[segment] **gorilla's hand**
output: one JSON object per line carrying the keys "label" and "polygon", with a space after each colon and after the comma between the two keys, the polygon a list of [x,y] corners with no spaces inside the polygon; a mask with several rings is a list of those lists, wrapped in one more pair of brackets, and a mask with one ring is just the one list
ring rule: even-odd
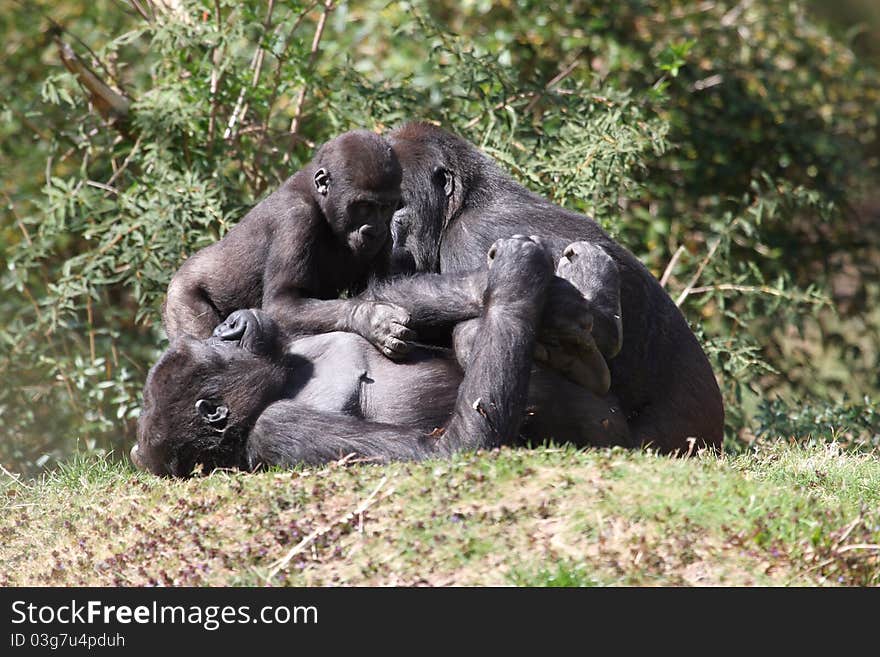
{"label": "gorilla's hand", "polygon": [[535,360],[559,372],[574,382],[599,395],[607,393],[610,386],[610,372],[606,362],[599,350],[591,332],[593,328],[593,314],[588,303],[577,288],[565,279],[556,277],[551,281],[544,308],[541,327],[535,352]]}
{"label": "gorilla's hand", "polygon": [[543,298],[548,285],[553,275],[553,259],[546,247],[538,238],[521,235],[515,235],[510,238],[496,240],[488,251],[487,258],[489,270],[487,293],[495,303],[501,302],[507,305],[521,306],[525,309],[540,309],[543,305]]}
{"label": "gorilla's hand", "polygon": [[409,313],[399,306],[387,302],[369,301],[359,301],[354,307],[350,320],[350,324],[356,332],[368,340],[390,359],[399,360],[405,357],[411,349],[409,342],[415,340],[416,334],[409,326],[411,321]]}
{"label": "gorilla's hand", "polygon": [[233,312],[222,322],[215,327],[212,333],[212,341],[226,343],[233,343],[257,355],[269,355],[281,353],[281,342],[279,330],[275,321],[266,313],[258,309],[241,309]]}

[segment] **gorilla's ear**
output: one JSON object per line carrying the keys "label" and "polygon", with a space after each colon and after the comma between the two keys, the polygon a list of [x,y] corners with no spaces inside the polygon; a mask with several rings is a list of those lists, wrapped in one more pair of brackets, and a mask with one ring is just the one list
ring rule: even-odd
{"label": "gorilla's ear", "polygon": [[229,410],[226,406],[214,404],[213,402],[204,399],[200,399],[196,402],[195,407],[204,421],[212,427],[215,431],[222,432],[226,430],[227,421]]}
{"label": "gorilla's ear", "polygon": [[321,168],[315,173],[314,180],[315,188],[318,193],[323,196],[327,195],[329,191],[330,181],[330,175],[325,168]]}
{"label": "gorilla's ear", "polygon": [[452,173],[447,169],[441,166],[436,166],[433,172],[434,179],[438,184],[442,183],[444,188],[445,195],[448,199],[452,197],[455,188],[454,177]]}

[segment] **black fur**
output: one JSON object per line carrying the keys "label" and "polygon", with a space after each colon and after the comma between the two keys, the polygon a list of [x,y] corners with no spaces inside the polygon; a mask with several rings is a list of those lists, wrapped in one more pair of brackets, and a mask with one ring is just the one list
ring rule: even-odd
{"label": "black fur", "polygon": [[[517,234],[536,235],[549,247],[558,263],[557,272],[576,286],[591,305],[593,317],[592,336],[610,366],[610,389],[624,407],[634,445],[651,445],[664,451],[687,450],[692,437],[697,439],[697,445],[720,446],[723,435],[723,407],[719,388],[704,352],[676,306],[649,271],[626,249],[614,241],[590,218],[560,207],[522,187],[468,141],[432,125],[418,123],[405,125],[387,136],[403,167],[402,198],[403,205],[392,221],[395,263],[408,263],[423,272],[468,272],[483,265],[484,254],[495,240]],[[608,254],[615,264],[597,277],[591,269],[597,254],[586,259],[586,268],[578,262],[582,253],[596,247]],[[553,311],[565,315],[564,305]]]}
{"label": "black fur", "polygon": [[551,371],[533,368],[532,356],[547,290],[553,278],[552,258],[543,246],[525,238],[500,240],[494,247],[491,267],[477,276],[436,276],[425,279],[451,303],[461,301],[472,306],[475,293],[483,310],[466,344],[467,354],[458,354],[463,370],[453,355],[416,350],[406,363],[395,363],[383,357],[360,336],[337,332],[283,340],[270,317],[257,309],[233,312],[209,339],[178,337],[148,374],[144,396],[145,404],[138,426],[138,444],[131,450],[134,463],[157,474],[187,476],[201,464],[204,471],[222,467],[249,469],[270,465],[317,464],[352,454],[375,461],[411,460],[516,442],[554,439],[579,444],[620,444],[628,441],[626,424],[612,396],[600,398]]}
{"label": "black fur", "polygon": [[404,310],[388,305],[353,299],[337,299],[342,291],[360,292],[371,278],[385,275],[390,257],[389,221],[399,202],[401,170],[393,151],[382,137],[366,131],[344,133],[321,147],[311,162],[253,208],[222,240],[196,253],[182,265],[170,283],[163,311],[164,325],[170,341],[184,334],[203,339],[234,310],[259,306],[276,319],[286,333],[297,334],[345,330],[361,334],[389,356],[400,357],[407,351],[406,340],[412,337]]}

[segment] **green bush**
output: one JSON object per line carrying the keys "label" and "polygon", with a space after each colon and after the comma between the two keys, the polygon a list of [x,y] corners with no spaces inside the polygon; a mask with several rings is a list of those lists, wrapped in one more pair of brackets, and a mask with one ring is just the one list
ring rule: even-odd
{"label": "green bush", "polygon": [[[858,336],[845,335],[839,346],[850,378],[844,383],[786,347],[792,330],[820,344],[842,325],[828,302],[828,254],[866,236],[846,211],[876,167],[878,81],[875,74],[792,2],[695,4],[684,0],[557,2],[266,3],[248,2],[183,2],[173,11],[148,2],[131,3],[145,11],[122,13],[119,3],[61,3],[36,31],[17,4],[2,20],[4,31],[20,44],[21,67],[5,72],[0,123],[7,209],[0,241],[6,247],[0,365],[7,384],[0,391],[0,459],[27,468],[63,457],[78,441],[95,450],[130,444],[146,369],[163,347],[158,311],[169,277],[188,254],[223,235],[251,205],[310,158],[313,147],[342,130],[358,127],[382,130],[413,118],[437,121],[477,143],[526,185],[567,206],[590,213],[661,276],[703,340],[721,379],[727,400],[729,445],[734,448],[758,433],[788,432],[784,413],[761,410],[760,399],[812,399],[823,408],[845,408],[843,394],[877,393],[871,351],[848,349]],[[74,74],[58,67],[58,35],[123,102],[124,116],[111,116]],[[875,417],[858,431],[877,436]],[[866,315],[864,329],[869,335],[880,322]],[[794,364],[804,373],[794,380],[786,375]],[[63,23],[58,34],[48,18]]]}

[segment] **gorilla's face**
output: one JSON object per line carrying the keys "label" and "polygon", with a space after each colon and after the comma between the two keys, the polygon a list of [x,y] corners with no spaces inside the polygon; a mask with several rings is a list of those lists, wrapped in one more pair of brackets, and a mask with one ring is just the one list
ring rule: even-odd
{"label": "gorilla's face", "polygon": [[200,464],[204,472],[223,467],[248,468],[244,456],[247,436],[260,413],[271,403],[281,397],[290,375],[275,323],[261,311],[243,310],[232,313],[205,341],[185,336],[174,341],[149,372],[144,391],[144,405],[138,423],[138,440],[130,453],[135,466],[158,475],[189,476]]}
{"label": "gorilla's face", "polygon": [[439,248],[442,234],[449,220],[456,210],[453,201],[455,179],[442,150],[427,140],[419,139],[408,139],[405,133],[399,133],[389,139],[398,155],[403,169],[400,204],[391,221],[391,233],[393,244],[393,260],[392,271],[406,271],[439,272]]}
{"label": "gorilla's face", "polygon": [[389,228],[392,216],[400,201],[401,168],[394,151],[382,137],[366,131],[354,131],[344,134],[323,145],[317,153],[314,161],[316,169],[314,180],[316,197],[323,213],[335,235],[355,257],[364,262],[368,262],[380,255],[383,250],[390,249]]}

